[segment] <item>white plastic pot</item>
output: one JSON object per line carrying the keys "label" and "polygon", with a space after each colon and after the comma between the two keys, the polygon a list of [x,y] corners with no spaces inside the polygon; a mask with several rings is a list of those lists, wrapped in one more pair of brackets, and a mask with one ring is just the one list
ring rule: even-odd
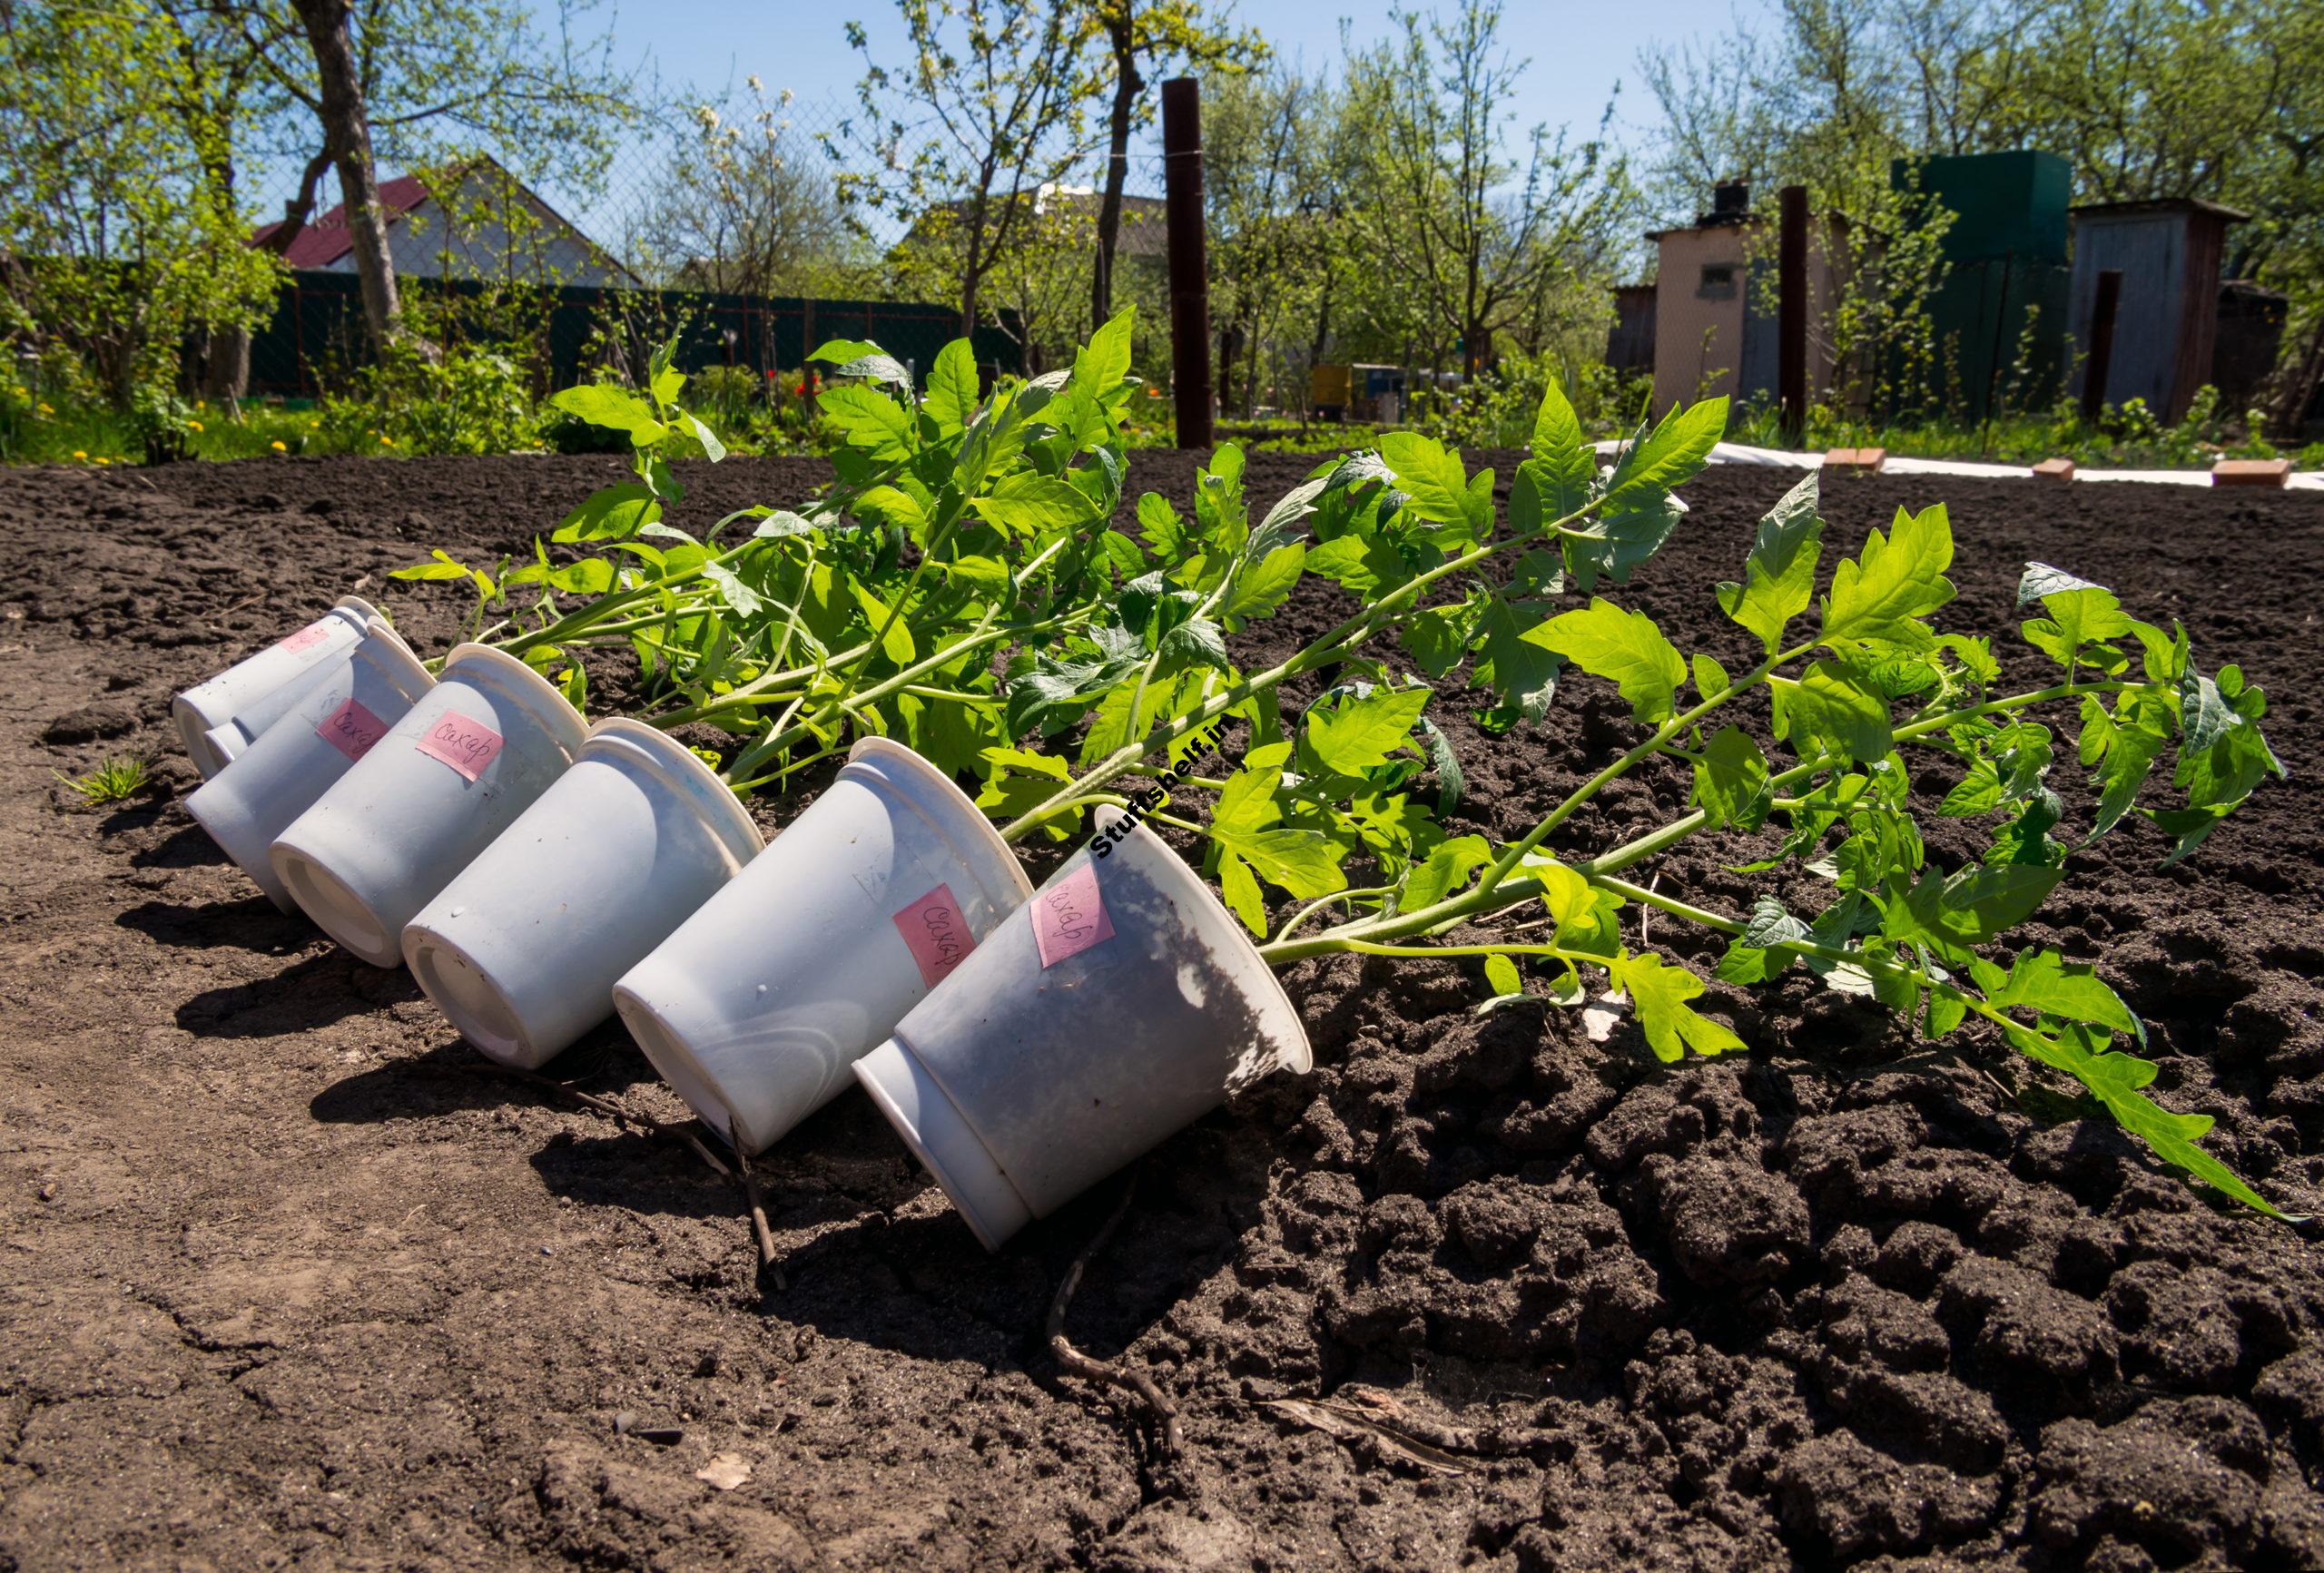
{"label": "white plastic pot", "polygon": [[688,749],[654,728],[626,719],[608,719],[593,729],[571,768],[434,899],[402,933],[404,956],[420,987],[470,1042],[493,1059],[527,1069],[540,1066],[614,1013],[613,985],[707,901],[762,850],[763,839],[734,793]]}
{"label": "white plastic pot", "polygon": [[366,636],[368,625],[380,615],[369,603],[350,595],[323,617],[175,697],[172,713],[190,758],[205,779],[214,775],[298,703],[322,671]]}
{"label": "white plastic pot", "polygon": [[1161,839],[1141,825],[1114,840],[1118,811],[1100,810],[1098,839],[1074,857],[855,1067],[857,1077],[990,1250],[1220,1104],[1234,1088],[1279,1068],[1305,1072],[1312,1054],[1296,1009],[1232,915]]}
{"label": "white plastic pot", "polygon": [[848,1086],[850,1069],[1031,893],[1019,864],[982,812],[943,772],[906,748],[882,738],[860,740],[832,785],[746,869],[618,982],[614,1000],[645,1053],[697,1114],[743,1152],[759,1153]]}
{"label": "white plastic pot", "polygon": [[479,644],[461,644],[450,654],[435,686],[273,843],[269,857],[279,878],[308,915],[357,957],[382,968],[399,965],[401,931],[421,908],[566,772],[587,732],[586,723],[547,680],[514,656]]}
{"label": "white plastic pot", "polygon": [[383,621],[373,619],[364,638],[308,686],[295,706],[186,801],[189,812],[282,911],[295,910],[291,897],[269,860],[271,845],[401,720],[435,683],[417,656]]}

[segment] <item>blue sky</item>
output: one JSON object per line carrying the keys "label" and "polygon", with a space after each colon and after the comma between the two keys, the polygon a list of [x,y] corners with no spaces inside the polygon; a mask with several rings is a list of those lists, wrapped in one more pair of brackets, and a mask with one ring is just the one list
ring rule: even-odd
{"label": "blue sky", "polygon": [[[665,82],[690,81],[712,91],[756,73],[771,91],[788,86],[807,105],[851,103],[862,63],[846,43],[844,24],[860,21],[871,35],[875,58],[899,60],[903,33],[891,0],[784,0],[753,5],[727,0],[635,0],[615,10],[594,17],[601,31],[610,22],[617,58],[632,66],[650,58]],[[1511,53],[1532,62],[1521,84],[1519,119],[1591,127],[1619,83],[1618,118],[1631,142],[1651,123],[1653,107],[1637,81],[1635,55],[1648,43],[1720,34],[1731,29],[1735,14],[1758,15],[1767,0],[1658,0],[1654,5],[1514,2],[1506,6],[1502,35]],[[1386,36],[1391,27],[1389,0],[1339,0],[1338,4],[1305,5],[1282,0],[1246,0],[1233,11],[1238,23],[1258,28],[1283,55],[1320,66],[1338,59],[1343,18],[1359,44]]]}

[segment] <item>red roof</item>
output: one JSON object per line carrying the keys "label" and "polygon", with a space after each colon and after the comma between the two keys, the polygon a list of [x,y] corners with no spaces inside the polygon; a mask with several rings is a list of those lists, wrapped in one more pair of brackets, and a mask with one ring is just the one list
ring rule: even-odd
{"label": "red roof", "polygon": [[[310,221],[292,241],[283,259],[292,268],[326,268],[346,255],[352,248],[343,203],[335,206],[320,217]],[[389,221],[413,209],[428,198],[428,191],[419,177],[409,176],[386,181],[379,185],[379,201]],[[280,221],[261,226],[251,234],[251,244],[259,246],[281,228]]]}

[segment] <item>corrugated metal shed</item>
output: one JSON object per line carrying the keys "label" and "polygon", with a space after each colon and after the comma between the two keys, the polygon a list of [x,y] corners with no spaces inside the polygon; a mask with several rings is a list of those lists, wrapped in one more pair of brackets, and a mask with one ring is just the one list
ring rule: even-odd
{"label": "corrugated metal shed", "polygon": [[[2167,422],[2182,418],[2195,392],[2211,375],[2226,229],[2249,216],[2238,211],[2197,199],[2094,204],[2073,209],[2074,252],[2068,311],[2080,356],[2087,357],[2098,273],[2119,270],[2122,280],[2104,402],[2116,406],[2138,397]],[[2076,364],[2073,389],[2078,396],[2086,367]]]}

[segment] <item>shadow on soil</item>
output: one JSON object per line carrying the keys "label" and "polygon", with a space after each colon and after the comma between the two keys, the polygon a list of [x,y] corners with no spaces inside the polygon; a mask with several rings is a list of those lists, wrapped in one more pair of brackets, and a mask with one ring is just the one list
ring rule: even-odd
{"label": "shadow on soil", "polygon": [[282,913],[261,895],[235,900],[192,904],[147,900],[121,913],[115,919],[116,925],[140,932],[160,944],[175,949],[236,949],[264,954],[277,954],[311,943],[318,932],[302,916]]}
{"label": "shadow on soil", "polygon": [[408,975],[371,968],[335,948],[300,960],[271,978],[205,990],[182,1003],[174,1014],[178,1027],[197,1037],[261,1037],[290,1035],[326,1027],[347,1018],[419,998]]}

